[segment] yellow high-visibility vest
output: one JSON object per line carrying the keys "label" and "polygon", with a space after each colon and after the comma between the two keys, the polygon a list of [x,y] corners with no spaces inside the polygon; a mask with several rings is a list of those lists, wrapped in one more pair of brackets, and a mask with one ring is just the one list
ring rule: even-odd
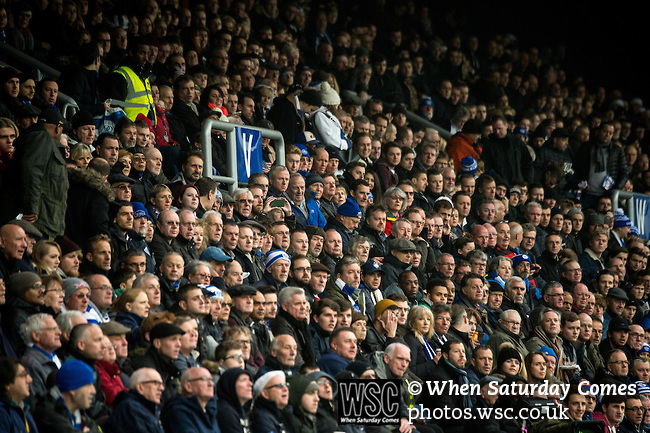
{"label": "yellow high-visibility vest", "polygon": [[127,95],[125,101],[111,100],[111,104],[123,108],[127,116],[130,120],[135,121],[139,113],[141,113],[148,117],[151,112],[155,126],[155,109],[153,105],[153,97],[150,84],[148,78],[143,80],[129,67],[125,66],[121,66],[114,71],[120,74],[125,78],[127,85]]}

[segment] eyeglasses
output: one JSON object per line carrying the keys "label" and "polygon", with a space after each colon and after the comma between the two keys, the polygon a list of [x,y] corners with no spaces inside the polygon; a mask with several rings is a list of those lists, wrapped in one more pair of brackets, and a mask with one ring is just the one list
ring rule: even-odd
{"label": "eyeglasses", "polygon": [[622,366],[625,365],[629,365],[629,361],[625,360],[621,360],[619,361],[610,361],[609,364],[618,364]]}
{"label": "eyeglasses", "polygon": [[251,343],[251,341],[249,340],[237,340],[234,342],[240,343],[242,345],[250,345]]}
{"label": "eyeglasses", "polygon": [[153,380],[149,380],[151,381],[144,381],[140,383],[147,384],[152,384],[155,386],[162,388],[164,388],[164,383],[161,381]]}
{"label": "eyeglasses", "polygon": [[49,289],[45,290],[45,293],[54,292],[56,294],[64,293],[64,290],[62,288],[58,288],[56,289]]}
{"label": "eyeglasses", "polygon": [[631,333],[630,332],[629,337],[636,338],[644,338],[644,334],[638,333]]}
{"label": "eyeglasses", "polygon": [[31,288],[33,289],[40,292],[41,291],[45,291],[45,286],[43,284],[37,283]]}
{"label": "eyeglasses", "polygon": [[520,326],[521,324],[521,322],[516,321],[512,320],[508,320],[503,322],[511,325],[514,326]]}
{"label": "eyeglasses", "polygon": [[288,388],[287,384],[285,383],[279,383],[277,384],[268,386],[263,389],[269,389],[273,388],[280,389]]}
{"label": "eyeglasses", "polygon": [[637,412],[641,412],[645,409],[641,406],[635,406],[627,408],[624,410],[628,410]]}
{"label": "eyeglasses", "polygon": [[245,356],[240,354],[241,355],[232,355],[225,358],[226,359],[232,359],[239,360],[237,359],[245,360],[246,358]]}

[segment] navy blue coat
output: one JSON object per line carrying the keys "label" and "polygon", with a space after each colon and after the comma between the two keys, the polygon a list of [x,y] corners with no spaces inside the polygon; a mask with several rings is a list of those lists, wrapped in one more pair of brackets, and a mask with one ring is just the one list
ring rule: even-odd
{"label": "navy blue coat", "polygon": [[142,433],[163,433],[163,429],[159,422],[159,410],[156,404],[148,400],[136,391],[131,390],[122,392],[115,398],[115,408],[113,413],[106,422],[105,431],[117,433],[130,431]]}
{"label": "navy blue coat", "polygon": [[207,403],[205,411],[201,408],[197,397],[187,397],[177,394],[167,401],[164,405],[161,414],[161,421],[165,433],[221,433],[217,421],[217,404],[214,398]]}
{"label": "navy blue coat", "polygon": [[39,433],[34,420],[29,412],[24,410],[13,402],[4,397],[0,399],[0,430],[4,433],[28,433],[26,426],[29,425],[29,433]]}

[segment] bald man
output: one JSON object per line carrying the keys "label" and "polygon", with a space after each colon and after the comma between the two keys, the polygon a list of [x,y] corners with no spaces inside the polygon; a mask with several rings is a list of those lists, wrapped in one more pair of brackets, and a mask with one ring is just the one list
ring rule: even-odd
{"label": "bald man", "polygon": [[217,409],[216,400],[214,396],[214,381],[212,375],[205,367],[192,367],[185,371],[181,378],[181,394],[174,395],[164,406],[161,413],[161,422],[165,432],[195,431],[200,432],[214,431],[214,427],[217,423],[216,419]]}

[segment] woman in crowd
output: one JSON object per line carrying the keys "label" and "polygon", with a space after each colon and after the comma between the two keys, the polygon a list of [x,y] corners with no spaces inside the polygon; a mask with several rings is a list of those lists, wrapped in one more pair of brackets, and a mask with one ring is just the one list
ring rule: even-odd
{"label": "woman in crowd", "polygon": [[524,370],[524,366],[522,362],[522,357],[519,351],[506,342],[499,347],[496,363],[495,361],[492,373],[493,374],[497,373],[507,375],[525,375]]}
{"label": "woman in crowd", "polygon": [[127,389],[120,378],[121,370],[116,361],[117,357],[115,347],[109,338],[105,336],[104,339],[104,345],[105,349],[102,354],[103,354],[102,359],[96,361],[95,365],[98,371],[102,390],[105,396],[107,404],[111,407],[113,407],[113,402],[118,393]]}
{"label": "woman in crowd", "polygon": [[79,168],[84,169],[88,167],[89,162],[93,159],[91,151],[87,144],[79,143],[73,147],[71,151],[70,158]]}
{"label": "woman in crowd", "polygon": [[61,260],[61,249],[58,244],[52,241],[45,240],[41,240],[34,245],[32,259],[37,273],[42,276],[58,274],[58,270]]}
{"label": "woman in crowd", "polygon": [[390,187],[384,192],[382,204],[387,208],[386,217],[387,218],[385,231],[387,235],[390,235],[393,222],[402,217],[402,213],[406,209],[407,203],[406,193],[397,187]]}
{"label": "woman in crowd", "polygon": [[187,184],[179,188],[174,196],[174,199],[172,203],[173,207],[179,210],[190,210],[195,213],[198,208],[200,194],[197,187],[191,184]]}
{"label": "woman in crowd", "polygon": [[45,295],[44,302],[45,311],[55,317],[62,311],[64,300],[64,295],[63,282],[57,273],[52,275],[47,275],[42,277],[42,282],[45,287]]}
{"label": "woman in crowd", "polygon": [[525,360],[525,367],[526,369],[528,382],[532,384],[542,384],[548,381],[552,375],[548,368],[546,356],[544,353],[538,351],[527,353]]}
{"label": "woman in crowd", "polygon": [[116,314],[115,320],[120,323],[131,329],[130,333],[126,335],[127,340],[129,344],[129,352],[133,349],[140,339],[140,326],[143,320],[148,316],[150,307],[147,294],[144,290],[138,289],[132,289],[126,291],[114,301],[112,309]]}
{"label": "woman in crowd", "polygon": [[488,274],[488,280],[493,280],[499,283],[503,287],[505,287],[505,283],[512,275],[512,261],[510,258],[503,256],[498,256],[491,260],[487,270]]}
{"label": "woman in crowd", "polygon": [[411,350],[411,361],[409,365],[410,371],[423,380],[427,380],[433,373],[437,367],[436,360],[437,359],[435,351],[429,341],[434,333],[433,322],[433,315],[429,307],[418,305],[411,308],[407,318],[407,329],[404,340]]}
{"label": "woman in crowd", "polygon": [[56,243],[60,246],[62,257],[61,257],[58,269],[58,273],[61,278],[74,277],[79,277],[79,268],[82,258],[82,251],[80,247],[66,236],[60,236],[56,238]]}

